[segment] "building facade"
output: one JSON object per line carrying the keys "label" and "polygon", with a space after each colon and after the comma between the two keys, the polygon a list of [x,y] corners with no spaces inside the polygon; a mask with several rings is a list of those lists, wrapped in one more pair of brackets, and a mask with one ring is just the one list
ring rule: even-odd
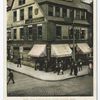
{"label": "building facade", "polygon": [[[91,36],[93,36],[92,26],[91,21],[93,17],[92,8],[90,4],[87,4],[83,2],[80,0],[11,0],[13,1],[12,4],[11,9],[8,9],[7,14],[7,50],[8,58],[11,58],[11,54],[13,58],[16,58],[19,54],[19,52],[23,59],[28,59],[29,56],[28,55],[30,51],[30,57],[31,56],[35,57],[32,54],[32,47],[36,44],[45,44],[45,50],[46,54],[44,54],[46,58],[47,57],[50,60],[51,57],[56,57],[56,51],[54,52],[53,53],[52,48],[54,48],[54,45],[52,44],[68,44],[72,51],[72,53],[75,46],[75,50],[74,52],[78,52],[76,47],[78,47],[78,45],[82,52],[82,47],[79,45],[82,44],[85,46],[84,44],[86,44],[87,44],[85,49],[88,48],[89,41]],[[62,56],[60,57],[64,57],[66,56]],[[73,53],[72,54],[71,56],[73,56]],[[74,54],[75,55],[78,53]]]}

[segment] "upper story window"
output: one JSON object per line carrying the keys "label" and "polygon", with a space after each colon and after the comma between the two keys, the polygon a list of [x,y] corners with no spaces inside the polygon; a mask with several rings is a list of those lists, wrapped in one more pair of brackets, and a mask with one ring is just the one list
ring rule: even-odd
{"label": "upper story window", "polygon": [[72,28],[68,30],[69,38],[69,39],[73,39],[73,29]]}
{"label": "upper story window", "polygon": [[20,28],[20,39],[24,39],[24,28]]}
{"label": "upper story window", "polygon": [[17,38],[16,34],[17,36],[17,30],[15,29],[13,29],[13,39],[16,39]]}
{"label": "upper story window", "polygon": [[24,9],[21,9],[20,12],[20,20],[24,20]]}
{"label": "upper story window", "polygon": [[38,39],[42,39],[42,26],[38,26],[37,29],[38,35]]}
{"label": "upper story window", "polygon": [[67,17],[67,10],[68,9],[64,8],[63,7],[62,12],[63,17]]}
{"label": "upper story window", "polygon": [[60,7],[55,7],[55,15],[56,17],[60,17]]}
{"label": "upper story window", "polygon": [[50,5],[48,7],[48,14],[49,16],[53,16],[53,7],[54,6]]}
{"label": "upper story window", "polygon": [[32,17],[32,13],[33,7],[29,7],[28,10],[28,18],[31,19]]}
{"label": "upper story window", "polygon": [[13,20],[14,22],[17,21],[17,11],[14,11],[13,14]]}
{"label": "upper story window", "polygon": [[19,0],[19,5],[21,5],[25,4],[25,0]]}
{"label": "upper story window", "polygon": [[75,19],[80,20],[80,10],[76,10],[76,15]]}
{"label": "upper story window", "polygon": [[56,26],[56,39],[61,39],[61,30],[62,30],[61,26]]}
{"label": "upper story window", "polygon": [[34,9],[34,14],[37,15],[38,15],[39,11],[39,9],[37,8]]}
{"label": "upper story window", "polygon": [[73,9],[69,9],[69,14],[71,19],[75,18],[74,17],[74,10]]}
{"label": "upper story window", "polygon": [[81,11],[81,19],[83,20],[87,19],[85,17],[85,11]]}
{"label": "upper story window", "polygon": [[77,29],[75,31],[75,39],[78,40],[79,39],[79,35],[80,31],[81,30]]}

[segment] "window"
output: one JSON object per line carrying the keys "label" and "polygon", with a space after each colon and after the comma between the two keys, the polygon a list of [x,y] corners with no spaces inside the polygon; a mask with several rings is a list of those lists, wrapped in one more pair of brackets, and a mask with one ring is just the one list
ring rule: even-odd
{"label": "window", "polygon": [[76,18],[75,19],[79,20],[80,18],[80,10],[76,10]]}
{"label": "window", "polygon": [[56,26],[56,39],[61,39],[61,26]]}
{"label": "window", "polygon": [[74,10],[73,9],[69,9],[69,13],[70,19],[72,19],[73,21],[74,15]]}
{"label": "window", "polygon": [[20,28],[20,39],[24,39],[24,28]]}
{"label": "window", "polygon": [[67,10],[68,9],[64,8],[63,7],[62,12],[63,17],[67,17]]}
{"label": "window", "polygon": [[14,11],[13,14],[13,20],[14,22],[17,21],[17,11]]}
{"label": "window", "polygon": [[24,20],[24,9],[21,9],[20,12],[20,20]]}
{"label": "window", "polygon": [[81,11],[81,19],[84,20],[85,20],[85,11]]}
{"label": "window", "polygon": [[73,28],[69,29],[68,34],[69,32],[69,39],[73,39],[73,29],[71,29]]}
{"label": "window", "polygon": [[39,11],[39,9],[37,7],[34,11],[34,14],[37,15],[38,15]]}
{"label": "window", "polygon": [[56,17],[60,17],[60,7],[55,7],[55,15]]}
{"label": "window", "polygon": [[25,4],[25,0],[19,0],[19,5],[21,5]]}
{"label": "window", "polygon": [[42,39],[42,26],[38,26],[38,30],[37,28],[38,32],[38,39]]}
{"label": "window", "polygon": [[54,6],[50,5],[48,7],[48,14],[49,16],[53,16],[53,7]]}
{"label": "window", "polygon": [[79,39],[79,34],[80,32],[77,28],[75,31],[75,38],[76,40]]}
{"label": "window", "polygon": [[13,39],[16,39],[17,30],[15,29],[13,29]]}
{"label": "window", "polygon": [[80,35],[81,39],[85,39],[85,30],[82,30]]}
{"label": "window", "polygon": [[31,39],[31,41],[33,37],[32,34],[33,32],[32,27],[28,27],[28,39]]}
{"label": "window", "polygon": [[28,9],[28,18],[31,19],[32,17],[32,9],[34,8],[30,7]]}

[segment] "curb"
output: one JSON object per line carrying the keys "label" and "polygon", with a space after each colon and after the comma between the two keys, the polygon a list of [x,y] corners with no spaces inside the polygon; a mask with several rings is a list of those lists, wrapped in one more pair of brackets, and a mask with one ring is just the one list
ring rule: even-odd
{"label": "curb", "polygon": [[9,69],[10,69],[14,71],[25,75],[39,80],[52,82],[58,81],[62,81],[74,78],[83,77],[87,75],[89,74],[80,75],[76,77],[76,76],[71,77],[63,79],[55,80],[49,80],[43,79],[29,75],[22,72],[20,72],[10,68],[6,68]]}

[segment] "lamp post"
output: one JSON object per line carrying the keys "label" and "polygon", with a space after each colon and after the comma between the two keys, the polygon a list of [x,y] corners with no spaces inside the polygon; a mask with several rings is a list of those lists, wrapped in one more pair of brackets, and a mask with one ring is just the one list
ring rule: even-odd
{"label": "lamp post", "polygon": [[76,60],[75,53],[75,39],[74,26],[74,22],[72,22],[72,28],[73,32],[72,30],[73,34],[73,60],[75,61]]}

